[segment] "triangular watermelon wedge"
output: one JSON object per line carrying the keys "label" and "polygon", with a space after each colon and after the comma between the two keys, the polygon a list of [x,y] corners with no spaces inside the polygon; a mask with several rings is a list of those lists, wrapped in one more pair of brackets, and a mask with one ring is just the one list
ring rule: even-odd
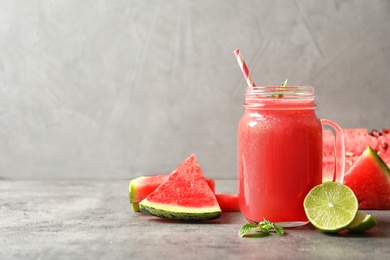
{"label": "triangular watermelon wedge", "polygon": [[166,180],[144,199],[139,204],[141,212],[168,219],[186,221],[199,221],[215,219],[221,217],[221,210],[214,194],[204,177],[201,169],[196,159],[195,155],[192,154],[173,171]]}
{"label": "triangular watermelon wedge", "polygon": [[369,145],[364,152],[360,156],[346,174],[344,180],[344,184],[350,187],[354,191],[359,203],[359,209],[374,209],[379,210],[390,209],[390,170],[377,153]]}
{"label": "triangular watermelon wedge", "polygon": [[[169,174],[158,174],[160,175],[144,176],[140,176],[129,181],[129,200],[132,205],[134,212],[140,212],[139,206],[139,202],[146,198],[152,192],[169,177]],[[209,185],[213,192],[215,192],[215,181],[210,178],[204,178]]]}

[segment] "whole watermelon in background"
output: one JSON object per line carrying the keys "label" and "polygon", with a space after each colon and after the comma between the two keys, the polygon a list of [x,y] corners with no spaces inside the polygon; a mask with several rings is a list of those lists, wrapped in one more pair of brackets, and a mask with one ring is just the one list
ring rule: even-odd
{"label": "whole watermelon in background", "polygon": [[[390,133],[389,128],[380,131],[376,130],[369,132],[364,128],[359,128],[355,129],[343,129],[345,141],[345,173],[347,173],[349,169],[369,145],[377,153],[387,165],[390,166]],[[334,147],[334,139],[332,134],[329,130],[325,130],[323,134],[323,166],[324,176],[332,176],[334,168],[334,159],[333,155]]]}

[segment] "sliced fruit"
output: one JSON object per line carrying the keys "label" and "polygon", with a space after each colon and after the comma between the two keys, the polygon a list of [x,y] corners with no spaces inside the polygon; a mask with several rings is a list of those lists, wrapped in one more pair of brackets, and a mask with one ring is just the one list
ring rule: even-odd
{"label": "sliced fruit", "polygon": [[216,198],[220,207],[223,213],[224,212],[239,212],[240,210],[238,203],[238,195],[236,194],[216,193],[215,194]]}
{"label": "sliced fruit", "polygon": [[[364,128],[357,128],[353,129],[343,129],[345,141],[345,152],[346,150],[345,159],[345,171],[346,173],[364,151],[368,145],[379,154],[384,162],[390,167],[390,128],[386,128],[379,131],[375,130],[369,131]],[[334,139],[330,130],[325,130],[323,133],[323,170],[324,176],[333,176],[334,164],[334,158],[333,154],[334,148]]]}
{"label": "sliced fruit", "polygon": [[[140,212],[139,206],[139,202],[143,200],[161,184],[168,179],[169,175],[167,174],[159,174],[161,175],[145,176],[141,176],[130,180],[129,187],[129,199],[132,206],[134,212]],[[209,185],[213,192],[215,192],[215,180],[208,178],[204,178]]]}
{"label": "sliced fruit", "polygon": [[[235,194],[215,193],[216,198],[220,207],[222,212],[240,212],[240,209],[238,203],[238,196],[239,195]],[[140,210],[139,206],[139,202],[134,202],[133,201],[132,206],[134,212],[139,212]],[[207,180],[205,181],[209,180],[211,179],[205,179]],[[210,182],[208,182],[209,184],[210,186]]]}
{"label": "sliced fruit", "polygon": [[366,149],[346,174],[344,180],[344,184],[351,188],[354,192],[359,202],[359,209],[377,209],[379,210],[390,209],[390,170],[380,157],[371,147],[367,147]]}
{"label": "sliced fruit", "polygon": [[378,145],[376,149],[375,149],[381,158],[387,165],[390,169],[390,128],[386,128],[388,129],[384,129],[378,132],[379,135],[378,140]]}
{"label": "sliced fruit", "polygon": [[130,203],[132,204],[132,208],[134,212],[140,212],[139,203],[140,202],[133,202],[135,203]]}
{"label": "sliced fruit", "polygon": [[186,221],[199,221],[215,219],[221,217],[221,211],[214,193],[204,178],[202,171],[196,159],[195,155],[192,155],[178,166],[176,170],[171,173],[168,178],[143,200],[139,204],[141,212],[168,219]]}
{"label": "sliced fruit", "polygon": [[324,232],[334,233],[346,229],[351,224],[355,217],[358,209],[358,201],[352,190],[348,187],[342,184],[334,182],[326,182],[312,188],[305,198],[304,201],[304,206],[305,212],[310,222],[318,229]]}
{"label": "sliced fruit", "polygon": [[163,175],[145,176],[141,176],[130,180],[129,187],[129,193],[130,203],[137,202],[139,202],[145,198],[152,192],[163,182],[167,179],[169,175],[165,174],[161,174]]}
{"label": "sliced fruit", "polygon": [[370,214],[367,214],[360,211],[358,211],[353,222],[349,225],[348,229],[351,231],[358,232],[364,232],[376,226],[377,222],[374,217]]}

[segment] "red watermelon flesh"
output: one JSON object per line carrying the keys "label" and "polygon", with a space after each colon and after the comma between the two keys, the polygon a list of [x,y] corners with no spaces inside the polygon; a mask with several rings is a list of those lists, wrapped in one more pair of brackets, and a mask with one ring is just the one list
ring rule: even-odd
{"label": "red watermelon flesh", "polygon": [[346,151],[345,157],[346,163],[345,172],[348,172],[349,169],[359,157],[365,150],[368,146],[373,147],[375,150],[377,146],[377,139],[369,134],[367,129],[343,129],[344,136],[345,142],[345,153]]}
{"label": "red watermelon flesh", "polygon": [[381,210],[390,209],[390,170],[388,167],[378,155],[371,147],[367,147],[366,149],[349,170],[344,179],[344,184],[351,188],[354,192],[359,202],[359,209],[372,209]]}
{"label": "red watermelon flesh", "polygon": [[383,129],[383,130],[379,132],[378,141],[378,145],[376,150],[383,160],[389,167],[390,165],[390,129]]}
{"label": "red watermelon flesh", "polygon": [[195,155],[191,155],[172,172],[167,179],[143,200],[139,204],[141,212],[164,218],[173,220],[192,221],[199,221],[215,219],[220,217],[221,211],[214,193],[209,186],[204,177],[201,169],[196,159]]}
{"label": "red watermelon flesh", "polygon": [[141,176],[134,179],[130,180],[129,187],[129,195],[130,201],[131,203],[135,202],[139,202],[145,198],[152,192],[163,182],[168,178],[168,174],[160,174],[162,175],[146,176]]}
{"label": "red watermelon flesh", "polygon": [[216,198],[220,207],[223,212],[239,212],[240,210],[238,202],[238,195],[236,194],[216,193],[215,194]]}
{"label": "red watermelon flesh", "polygon": [[[139,212],[139,202],[144,199],[170,176],[167,174],[159,174],[161,175],[145,176],[141,176],[130,180],[129,187],[129,200],[133,207],[133,211]],[[215,180],[208,178],[204,178],[209,185],[213,192],[215,192]]]}
{"label": "red watermelon flesh", "polygon": [[[145,198],[167,179],[169,175],[167,174],[163,174],[159,175],[147,176],[142,176],[132,179],[129,184],[129,196],[134,212],[140,212],[139,206],[139,202]],[[230,194],[215,192],[215,180],[209,178],[205,178],[210,187],[215,194],[217,200],[222,212],[240,211],[238,204],[237,194]]]}
{"label": "red watermelon flesh", "polygon": [[[364,128],[359,128],[355,129],[343,129],[344,136],[345,140],[345,171],[347,173],[349,169],[355,162],[368,146],[372,147],[382,158],[385,163],[390,167],[390,133],[388,129],[380,131],[372,130],[374,131],[369,132]],[[333,148],[334,139],[330,131],[326,130],[323,134],[323,168],[324,176],[333,176],[334,165]]]}

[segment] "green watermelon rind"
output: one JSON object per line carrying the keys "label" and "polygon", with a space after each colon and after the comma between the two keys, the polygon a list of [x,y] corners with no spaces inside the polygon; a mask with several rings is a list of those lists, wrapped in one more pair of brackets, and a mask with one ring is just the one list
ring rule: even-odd
{"label": "green watermelon rind", "polygon": [[390,177],[390,169],[387,165],[374,149],[369,146],[365,149],[367,150],[363,153],[366,153],[367,151],[368,156],[373,157],[374,160],[379,164],[380,168],[386,172],[388,177]]}
{"label": "green watermelon rind", "polygon": [[131,205],[132,203],[132,208],[134,212],[140,212],[139,202],[132,202]]}
{"label": "green watermelon rind", "polygon": [[189,221],[203,221],[215,219],[220,218],[222,213],[220,207],[204,207],[200,208],[182,207],[174,205],[155,203],[148,201],[145,199],[139,203],[139,207],[141,212],[155,216],[163,218],[172,220]]}
{"label": "green watermelon rind", "polygon": [[130,203],[132,203],[136,201],[137,199],[135,195],[136,195],[136,184],[138,180],[139,182],[139,180],[144,178],[145,177],[142,176],[138,177],[134,179],[130,180],[129,187],[129,199]]}

